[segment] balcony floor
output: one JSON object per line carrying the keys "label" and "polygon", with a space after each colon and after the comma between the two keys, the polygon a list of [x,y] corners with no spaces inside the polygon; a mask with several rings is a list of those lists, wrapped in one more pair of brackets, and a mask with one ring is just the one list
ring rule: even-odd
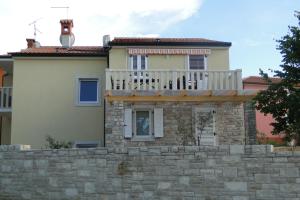
{"label": "balcony floor", "polygon": [[255,96],[257,92],[256,90],[197,90],[199,91],[179,90],[176,91],[172,90],[155,90],[151,91],[139,90],[112,90],[110,91],[106,91],[106,97],[108,101],[167,101],[214,101],[247,101]]}

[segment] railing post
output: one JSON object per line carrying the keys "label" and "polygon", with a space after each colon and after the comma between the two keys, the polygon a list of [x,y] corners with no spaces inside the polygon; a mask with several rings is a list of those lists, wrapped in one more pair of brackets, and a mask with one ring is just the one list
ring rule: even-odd
{"label": "railing post", "polygon": [[177,73],[178,72],[174,71],[172,73],[172,90],[177,90]]}
{"label": "railing post", "polygon": [[242,70],[241,69],[237,69],[236,72],[236,79],[237,83],[236,81],[237,85],[236,83],[236,89],[240,91],[241,89],[242,91]]}

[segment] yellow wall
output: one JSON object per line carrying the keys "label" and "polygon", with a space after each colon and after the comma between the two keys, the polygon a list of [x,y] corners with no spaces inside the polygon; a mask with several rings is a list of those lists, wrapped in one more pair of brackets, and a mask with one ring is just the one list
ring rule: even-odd
{"label": "yellow wall", "polygon": [[[104,120],[104,109],[103,94],[105,81],[104,72],[107,65],[106,59],[98,58],[53,58],[37,59],[31,58],[27,60],[19,58],[14,61],[13,98],[13,102],[11,144],[30,144],[34,148],[40,148],[45,146],[45,136],[50,135],[56,139],[60,140],[75,141],[79,140],[92,141],[101,141],[103,144]],[[102,93],[101,98],[101,106],[76,106],[76,78],[80,76],[89,76],[87,75],[101,76]]]}
{"label": "yellow wall", "polygon": [[[152,70],[159,69],[187,69],[187,55],[148,55],[148,69]],[[207,56],[207,62],[208,70],[229,70],[229,48],[215,48],[211,50],[211,54]],[[110,69],[128,69],[129,64],[128,63],[128,53],[127,48],[112,48],[109,53],[109,61]]]}

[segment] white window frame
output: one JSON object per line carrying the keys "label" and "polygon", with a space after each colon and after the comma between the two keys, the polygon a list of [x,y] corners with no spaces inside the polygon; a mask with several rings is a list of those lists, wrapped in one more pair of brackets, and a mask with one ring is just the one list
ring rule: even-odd
{"label": "white window frame", "polygon": [[137,69],[135,70],[142,70],[141,67],[141,56],[145,56],[145,69],[143,70],[148,70],[148,56],[146,55],[130,55],[130,69],[133,70],[134,70],[133,67],[133,56],[137,56]]}
{"label": "white window frame", "polygon": [[[133,114],[132,119],[133,125],[132,123],[133,133],[133,139],[154,139],[154,132],[153,134],[154,128],[154,120],[153,109],[148,109],[136,108],[138,109],[133,109]],[[140,111],[145,111],[149,113],[149,135],[137,135],[136,118],[136,113]]]}
{"label": "white window frame", "polygon": [[[75,101],[76,99],[75,104],[78,106],[100,106],[101,104],[101,80],[99,76],[79,76],[77,77],[76,78],[76,84]],[[80,101],[80,87],[81,89],[80,81],[83,80],[93,80],[97,81],[97,100],[95,101]]]}
{"label": "white window frame", "polygon": [[[197,55],[200,56],[204,56],[204,69],[202,70],[201,68],[201,71],[206,71],[207,69],[207,55]],[[187,55],[187,69],[190,70],[191,70],[190,67],[190,56],[194,56],[192,55]]]}

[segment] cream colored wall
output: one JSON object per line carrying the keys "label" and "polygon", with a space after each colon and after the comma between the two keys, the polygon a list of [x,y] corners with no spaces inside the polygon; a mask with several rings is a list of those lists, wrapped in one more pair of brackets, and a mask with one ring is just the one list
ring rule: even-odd
{"label": "cream colored wall", "polygon": [[[187,65],[187,55],[148,55],[148,69],[186,69]],[[229,70],[229,48],[215,48],[211,50],[211,54],[207,56],[207,62],[208,70]],[[127,48],[112,48],[109,53],[109,63],[110,69],[128,69],[128,57]]]}
{"label": "cream colored wall", "polygon": [[210,55],[208,55],[207,60],[208,71],[209,70],[230,70],[229,57],[229,49],[212,49]]}
{"label": "cream colored wall", "polygon": [[8,115],[1,116],[2,120],[1,127],[1,144],[11,144],[11,116],[8,116],[11,114],[6,114]]}
{"label": "cream colored wall", "polygon": [[[13,100],[11,144],[30,144],[34,148],[40,148],[45,146],[45,136],[50,135],[56,139],[70,141],[99,141],[100,139],[103,145],[104,120],[104,108],[103,95],[105,79],[104,72],[107,65],[106,59],[98,58],[72,58],[66,59],[60,58],[32,60],[27,60],[19,58],[15,60],[14,66],[13,93]],[[101,98],[101,106],[76,106],[75,102],[76,100],[76,78],[80,76],[89,76],[87,75],[101,76],[102,93]]]}

